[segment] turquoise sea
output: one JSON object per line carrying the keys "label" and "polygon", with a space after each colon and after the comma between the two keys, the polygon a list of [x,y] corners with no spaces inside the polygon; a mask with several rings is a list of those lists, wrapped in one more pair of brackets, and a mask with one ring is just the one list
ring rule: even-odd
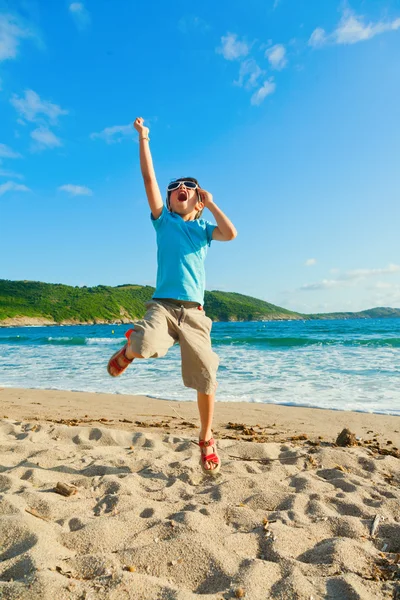
{"label": "turquoise sea", "polygon": [[[400,415],[400,319],[218,323],[213,324],[212,335],[214,349],[220,357],[218,400],[268,403],[361,411]],[[195,392],[183,386],[180,374],[180,348],[175,345],[163,359],[136,360],[120,378],[113,379],[107,374],[106,367],[109,357],[125,342],[124,333],[130,326],[124,325],[96,325],[12,328],[0,328],[0,386],[147,395],[179,401],[195,400]]]}

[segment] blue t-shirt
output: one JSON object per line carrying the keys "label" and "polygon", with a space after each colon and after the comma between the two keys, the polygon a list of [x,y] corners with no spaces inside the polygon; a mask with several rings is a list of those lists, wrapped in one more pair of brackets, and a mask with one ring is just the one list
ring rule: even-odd
{"label": "blue t-shirt", "polygon": [[157,220],[151,215],[152,222],[156,231],[157,241],[157,280],[154,298],[167,298],[197,302],[202,305],[204,303],[205,275],[204,261],[211,243],[213,231],[216,226],[202,218],[191,221],[184,221],[180,215],[168,211],[164,205],[160,216]]}

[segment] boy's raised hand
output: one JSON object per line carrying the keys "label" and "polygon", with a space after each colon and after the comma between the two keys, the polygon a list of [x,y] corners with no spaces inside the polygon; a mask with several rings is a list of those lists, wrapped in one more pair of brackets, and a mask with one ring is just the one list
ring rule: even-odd
{"label": "boy's raised hand", "polygon": [[145,120],[141,117],[137,117],[139,118],[136,118],[133,124],[134,127],[142,137],[148,137],[149,132],[149,128],[143,125],[144,121]]}
{"label": "boy's raised hand", "polygon": [[210,206],[213,202],[213,195],[209,192],[201,188],[199,188],[199,192],[201,199],[201,200],[206,208],[209,208]]}

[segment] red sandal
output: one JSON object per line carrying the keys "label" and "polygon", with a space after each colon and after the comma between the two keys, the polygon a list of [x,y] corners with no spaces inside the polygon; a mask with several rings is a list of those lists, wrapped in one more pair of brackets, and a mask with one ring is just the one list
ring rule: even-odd
{"label": "red sandal", "polygon": [[[215,439],[211,438],[207,441],[203,440],[199,440],[198,444],[201,448],[206,447],[213,446],[214,452],[206,455],[201,451],[201,459],[200,463],[203,471],[205,474],[216,475],[220,471],[221,463],[220,459],[216,452]],[[205,462],[210,462],[216,464],[216,466],[209,469],[205,468]]]}
{"label": "red sandal", "polygon": [[[128,344],[125,344],[122,348],[115,353],[110,359],[107,366],[107,370],[109,374],[113,377],[117,377],[121,375],[131,363],[135,359],[128,359],[125,352]],[[126,338],[129,340],[129,337],[133,330],[132,328],[125,333]]]}

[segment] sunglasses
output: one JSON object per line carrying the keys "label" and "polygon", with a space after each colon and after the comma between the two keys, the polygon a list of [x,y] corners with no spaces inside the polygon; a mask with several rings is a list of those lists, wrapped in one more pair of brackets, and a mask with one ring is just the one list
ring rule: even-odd
{"label": "sunglasses", "polygon": [[167,187],[168,192],[176,190],[181,186],[184,185],[185,187],[189,189],[193,189],[193,190],[198,188],[198,186],[195,182],[189,181],[174,181],[176,182],[171,182]]}

